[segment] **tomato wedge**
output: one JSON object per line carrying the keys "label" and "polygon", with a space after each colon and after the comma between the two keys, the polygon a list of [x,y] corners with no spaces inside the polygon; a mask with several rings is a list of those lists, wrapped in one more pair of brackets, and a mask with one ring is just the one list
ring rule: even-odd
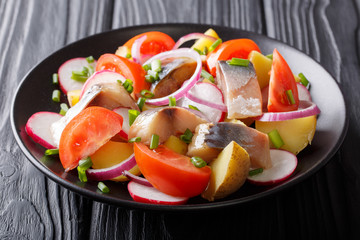
{"label": "tomato wedge", "polygon": [[192,197],[201,194],[207,186],[210,178],[211,171],[210,167],[207,166],[200,168],[195,167],[191,162],[189,157],[177,153],[163,145],[159,145],[156,149],[150,151],[149,147],[142,143],[135,143],[134,148],[135,158],[142,174],[155,188],[162,192],[173,196],[184,197]]}
{"label": "tomato wedge", "polygon": [[123,57],[112,54],[107,53],[102,55],[98,60],[96,67],[96,71],[106,70],[110,70],[122,74],[125,78],[133,81],[133,89],[134,87],[133,93],[136,99],[139,97],[141,90],[145,89],[149,90],[151,84],[145,81],[145,71],[140,64],[134,62],[127,59]]}
{"label": "tomato wedge", "polygon": [[149,31],[151,32],[146,32],[138,35],[132,38],[126,42],[123,46],[125,46],[129,49],[131,49],[133,44],[135,41],[137,39],[144,35],[148,36],[141,46],[140,51],[141,54],[150,55],[155,55],[162,52],[171,50],[174,46],[175,45],[175,41],[168,35],[164,33],[156,31]]}
{"label": "tomato wedge", "polygon": [[81,112],[70,121],[63,130],[60,140],[59,147],[59,154],[60,160],[65,170],[68,171],[75,168],[80,160],[92,154],[108,141],[122,129],[123,118],[118,114],[110,110],[100,107],[88,107]]}
{"label": "tomato wedge", "polygon": [[217,61],[222,60],[228,60],[234,57],[239,58],[247,59],[250,52],[254,50],[260,52],[260,49],[255,42],[249,39],[233,39],[235,40],[231,40],[224,42],[218,46],[215,50],[209,53],[206,60],[208,69],[210,73],[214,76],[216,76],[216,65]]}
{"label": "tomato wedge", "polygon": [[[268,103],[267,107],[269,112],[284,112],[297,110],[299,105],[299,100],[296,82],[293,74],[290,68],[285,60],[275,48],[273,54],[273,58],[272,67],[270,73],[269,90]],[[292,100],[290,99],[289,92],[291,92]]]}

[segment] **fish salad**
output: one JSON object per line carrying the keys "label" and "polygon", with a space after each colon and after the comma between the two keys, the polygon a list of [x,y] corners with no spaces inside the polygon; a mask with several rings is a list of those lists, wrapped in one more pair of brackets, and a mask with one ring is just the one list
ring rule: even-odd
{"label": "fish salad", "polygon": [[[106,181],[125,182],[130,195],[135,201],[154,204],[185,204],[191,197],[200,196],[209,201],[221,200],[239,190],[246,181],[258,185],[269,185],[278,183],[290,177],[297,165],[297,154],[310,144],[314,136],[319,108],[312,101],[309,90],[311,82],[301,73],[294,74],[284,58],[276,49],[267,56],[253,40],[243,38],[223,41],[212,28],[203,33],[190,33],[175,41],[167,34],[155,31],[142,33],[130,39],[118,48],[115,53],[105,53],[96,60],[92,57],[78,57],[64,62],[52,77],[52,82],[60,87],[52,93],[52,101],[60,103],[61,111],[57,113],[44,111],[35,113],[29,118],[25,128],[31,138],[46,149],[45,155],[57,155],[65,171],[76,171],[81,182],[97,181],[99,189],[104,193],[112,192],[106,185]],[[183,43],[195,40],[191,48],[183,48]],[[66,95],[67,102],[60,102],[60,94]]]}

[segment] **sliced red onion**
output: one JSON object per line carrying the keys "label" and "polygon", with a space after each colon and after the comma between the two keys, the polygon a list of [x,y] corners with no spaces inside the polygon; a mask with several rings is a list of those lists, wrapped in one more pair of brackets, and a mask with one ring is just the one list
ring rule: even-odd
{"label": "sliced red onion", "polygon": [[124,171],[128,171],[134,167],[136,166],[136,162],[134,153],[130,157],[120,163],[108,168],[96,169],[88,169],[87,172],[87,176],[92,179],[98,181],[111,180],[109,179],[115,178],[122,175]]}
{"label": "sliced red onion", "polygon": [[195,51],[189,48],[182,48],[180,49],[172,50],[158,54],[148,60],[143,64],[145,65],[151,63],[153,60],[160,59],[161,61],[165,59],[172,58],[178,58],[185,57],[194,59],[197,63],[197,65],[194,73],[189,80],[185,81],[181,87],[180,89],[169,95],[164,97],[152,99],[148,99],[147,98],[146,103],[159,106],[162,105],[168,105],[170,96],[174,97],[177,100],[184,96],[194,85],[197,82],[200,77],[202,67],[202,63],[200,55]]}
{"label": "sliced red onion", "polygon": [[128,179],[143,185],[147,186],[152,187],[152,184],[145,178],[137,176],[128,171],[125,170],[123,173],[124,176],[128,178]]}
{"label": "sliced red onion", "polygon": [[299,104],[299,108],[297,111],[281,112],[267,112],[260,116],[256,118],[254,120],[266,122],[277,121],[282,121],[311,116],[316,115],[320,113],[320,110],[315,103],[309,101],[301,100]]}
{"label": "sliced red onion", "polygon": [[180,38],[175,44],[173,48],[173,49],[177,49],[184,43],[191,40],[196,40],[201,38],[205,38],[213,42],[217,40],[217,38],[207,35],[206,35],[202,33],[190,33]]}
{"label": "sliced red onion", "polygon": [[142,59],[140,49],[141,51],[141,46],[148,36],[144,35],[135,40],[132,46],[131,51],[131,55],[133,59],[133,61],[137,63],[142,64]]}
{"label": "sliced red onion", "polygon": [[225,104],[219,104],[211,102],[208,101],[203,99],[199,98],[193,94],[189,92],[186,95],[186,97],[190,99],[190,100],[209,107],[225,112],[227,112],[227,108]]}

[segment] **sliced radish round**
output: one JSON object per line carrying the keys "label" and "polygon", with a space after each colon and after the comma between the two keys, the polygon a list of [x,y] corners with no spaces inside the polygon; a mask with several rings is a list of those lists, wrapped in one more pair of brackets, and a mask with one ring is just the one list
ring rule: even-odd
{"label": "sliced radish round", "polygon": [[189,105],[195,106],[212,122],[219,122],[224,118],[225,114],[224,114],[227,110],[221,90],[213,84],[209,83],[198,82],[194,86],[186,95],[177,102],[178,106],[189,108]]}
{"label": "sliced radish round", "polygon": [[270,149],[270,155],[272,166],[270,169],[264,169],[263,172],[256,175],[247,177],[248,181],[254,184],[259,185],[270,185],[278,183],[288,178],[293,173],[297,166],[298,161],[296,156],[288,151],[276,149]]}
{"label": "sliced radish round", "polygon": [[69,60],[65,62],[59,67],[58,74],[60,87],[62,91],[66,94],[69,91],[82,89],[84,83],[79,81],[74,80],[71,78],[73,70],[74,71],[82,71],[84,66],[85,67],[89,68],[90,65],[94,70],[96,66],[96,61],[93,61],[95,62],[89,64],[86,58],[82,58],[80,57],[78,58],[74,58]]}
{"label": "sliced radish round", "polygon": [[55,122],[61,119],[63,116],[57,113],[44,111],[42,112],[38,112],[34,114],[29,118],[25,127],[25,129],[28,135],[37,143],[46,148],[51,149],[57,148],[50,129],[51,125]]}
{"label": "sliced radish round", "polygon": [[125,170],[123,173],[124,177],[125,176],[132,181],[136,182],[143,185],[150,187],[152,187],[152,185],[146,178],[137,176],[133,174],[128,171]]}
{"label": "sliced radish round", "polygon": [[120,136],[126,139],[128,139],[129,129],[130,129],[129,120],[129,112],[128,114],[129,108],[121,107],[114,109],[113,111],[117,113],[123,117],[123,124],[122,129],[119,134],[120,134]]}
{"label": "sliced radish round", "polygon": [[187,202],[188,198],[184,197],[177,197],[171,196],[161,192],[160,191],[153,187],[143,185],[134,181],[130,181],[128,184],[128,190],[132,198],[137,202],[156,204],[175,205],[179,205],[184,204]]}

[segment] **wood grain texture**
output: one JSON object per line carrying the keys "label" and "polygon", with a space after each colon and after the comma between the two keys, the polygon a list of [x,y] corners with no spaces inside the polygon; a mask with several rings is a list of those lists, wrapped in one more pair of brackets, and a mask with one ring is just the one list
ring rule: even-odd
{"label": "wood grain texture", "polygon": [[[168,0],[108,0],[104,1],[88,0],[54,0],[48,1],[26,0],[0,0],[0,176],[0,239],[206,239],[235,239],[244,238],[267,239],[326,239],[351,237],[359,234],[360,218],[360,166],[359,157],[360,115],[359,33],[359,23],[360,1],[320,0],[262,0],[197,0],[172,1]],[[320,62],[337,80],[343,90],[348,107],[350,120],[349,131],[344,144],[327,166],[302,183],[266,199],[243,205],[233,209],[211,212],[176,214],[147,212],[125,209],[92,201],[67,190],[45,177],[28,162],[16,144],[10,128],[9,115],[12,96],[23,76],[35,65],[47,56],[65,45],[87,36],[116,28],[145,24],[176,22],[202,23],[227,26],[262,33],[287,43],[303,51]]]}

